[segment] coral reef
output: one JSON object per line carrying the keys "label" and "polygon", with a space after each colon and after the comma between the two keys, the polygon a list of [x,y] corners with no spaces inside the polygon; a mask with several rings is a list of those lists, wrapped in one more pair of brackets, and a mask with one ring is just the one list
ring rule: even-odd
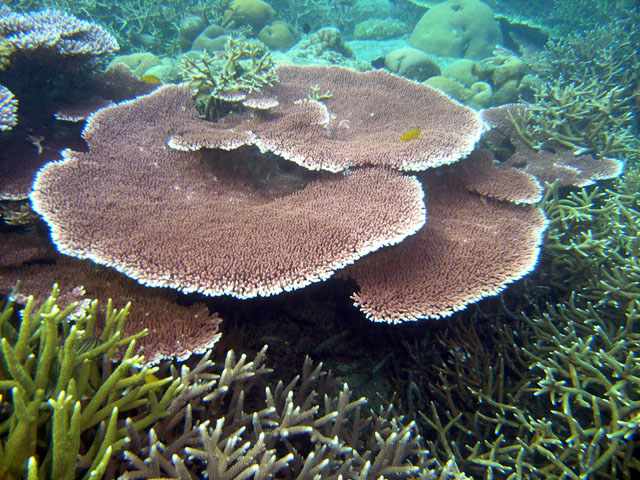
{"label": "coral reef", "polygon": [[17,111],[18,103],[11,91],[10,91],[4,86],[0,85],[0,131],[4,131],[11,130],[17,123]]}
{"label": "coral reef", "polygon": [[362,39],[385,40],[390,38],[399,37],[407,33],[408,27],[405,23],[397,19],[391,18],[381,19],[371,18],[357,24],[354,29],[354,37],[357,39]]}
{"label": "coral reef", "polygon": [[[513,182],[512,172],[490,172],[470,168],[465,175],[424,172],[419,177],[429,195],[427,204],[428,216],[426,225],[417,233],[398,245],[373,253],[346,269],[345,275],[356,280],[359,288],[353,296],[356,305],[373,321],[396,323],[423,318],[439,318],[449,316],[484,297],[497,294],[509,283],[532,271],[536,265],[542,233],[546,227],[546,220],[540,211],[532,206],[521,206],[494,199],[506,193],[504,185]],[[521,202],[536,199],[535,192],[539,187],[524,175],[526,185],[521,189],[516,188],[515,196],[509,199]],[[469,176],[483,177],[484,185],[469,183]]]}
{"label": "coral reef", "polygon": [[526,19],[531,22],[552,27],[558,36],[562,36],[608,24],[629,13],[638,9],[638,3],[632,0],[535,0],[524,3],[519,2],[496,0],[486,0],[496,10],[517,19]]}
{"label": "coral reef", "polygon": [[[484,128],[477,112],[461,105],[432,88],[399,77],[382,70],[359,73],[346,68],[315,66],[301,67],[281,65],[276,68],[279,82],[272,87],[263,87],[257,96],[278,99],[279,105],[262,116],[236,116],[217,123],[195,120],[172,133],[169,146],[185,150],[197,150],[201,148],[217,148],[230,142],[226,137],[229,131],[220,129],[233,127],[236,144],[254,144],[264,151],[271,151],[308,169],[336,172],[359,166],[386,166],[403,171],[422,170],[453,163],[472,151]],[[312,86],[322,91],[330,90],[332,95],[321,102],[299,102],[308,97]],[[421,134],[409,142],[400,141],[400,134],[419,127]]]}
{"label": "coral reef", "polygon": [[[160,2],[149,0],[126,0],[115,2],[99,0],[10,0],[6,3],[14,6],[16,10],[24,11],[48,7],[71,12],[80,17],[92,20],[108,27],[110,31],[114,33],[123,50],[127,52],[138,51],[152,51],[159,54],[170,54],[178,52],[177,29],[185,10],[196,9],[198,3],[194,0],[167,0]],[[199,3],[211,5],[211,1]]]}
{"label": "coral reef", "polygon": [[[531,290],[526,295],[533,305],[522,304],[516,309],[504,305],[498,314],[485,314],[478,310],[470,332],[465,332],[462,323],[452,324],[436,338],[426,337],[422,341],[442,346],[444,357],[435,374],[416,375],[411,397],[425,427],[432,428],[438,433],[427,440],[430,451],[442,460],[454,456],[465,471],[471,475],[523,478],[633,478],[640,469],[640,463],[633,456],[638,447],[639,408],[637,384],[640,371],[636,357],[640,342],[638,331],[639,305],[637,250],[640,176],[635,166],[608,188],[597,187],[561,195],[556,186],[549,188],[543,204],[551,223],[542,261],[554,294],[536,301]],[[417,367],[424,356],[420,341],[406,346]],[[512,313],[522,308],[530,311],[525,316]]]}
{"label": "coral reef", "polygon": [[[530,201],[530,175],[492,168],[492,163],[468,159],[467,168],[481,170],[475,174],[445,169],[419,179],[372,167],[390,166],[402,170],[419,170],[454,163],[471,149],[485,127],[478,113],[425,86],[379,71],[358,73],[337,67],[278,67],[279,83],[240,100],[250,111],[229,115],[215,123],[199,118],[185,87],[165,86],[146,97],[102,110],[91,117],[83,134],[90,152],[65,151],[63,161],[50,163],[39,172],[30,200],[51,227],[53,240],[62,252],[113,267],[144,284],[212,295],[231,295],[241,298],[271,295],[327,279],[333,272],[384,246],[398,244],[425,224],[421,182],[433,187],[431,202],[440,219],[409,243],[411,247],[387,250],[383,260],[366,262],[347,273],[362,284],[356,302],[373,320],[398,322],[404,320],[448,315],[487,295],[493,295],[534,267],[545,222],[536,207],[509,205]],[[338,177],[290,167],[288,190],[271,189],[270,177],[278,182],[277,162],[261,181],[239,177],[234,168],[262,171],[244,145],[256,145],[264,153],[270,151],[310,169],[336,171],[365,166]],[[513,193],[513,175],[528,178],[518,196]],[[404,142],[401,135],[405,127],[418,133]],[[126,130],[127,144],[113,142]],[[388,120],[401,130],[388,132]],[[112,205],[108,212],[95,206],[102,204]],[[322,101],[306,99],[315,92]],[[187,228],[191,236],[175,235]],[[459,250],[462,254],[434,254]],[[234,150],[238,152],[224,155],[220,150]],[[260,105],[270,109],[254,113]],[[504,258],[498,269],[495,258]]]}
{"label": "coral reef", "polygon": [[[273,0],[272,3],[280,16],[293,26],[294,29],[299,32],[314,32],[329,26],[332,26],[340,30],[345,30],[352,22],[354,18],[353,12],[356,5],[352,5],[350,1],[338,0]],[[385,3],[391,6],[389,2],[385,0]],[[376,13],[381,11],[379,8]]]}
{"label": "coral reef", "polygon": [[[243,165],[218,152],[184,152],[166,149],[168,135],[200,120],[185,86],[165,86],[148,96],[103,110],[92,116],[83,135],[89,146],[90,152],[65,152],[65,161],[52,163],[39,172],[31,198],[34,207],[52,227],[53,238],[62,252],[113,267],[146,285],[170,287],[187,292],[197,291],[210,295],[232,295],[242,298],[270,295],[297,288],[325,279],[337,269],[382,246],[397,243],[424,225],[423,192],[417,180],[392,172],[365,170],[344,176],[318,178],[311,182],[303,176],[298,184],[304,187],[294,193],[277,189],[272,195],[267,192],[269,173],[251,185],[233,169]],[[84,193],[71,200],[68,187],[72,177],[78,182],[74,190]],[[92,210],[103,201],[116,208],[110,212]],[[186,238],[179,233],[186,228],[192,233]],[[95,171],[96,159],[101,166],[100,173]],[[110,240],[119,237],[124,240],[118,244]],[[124,143],[116,144],[113,138],[122,138]],[[92,226],[87,225],[86,218],[93,218]]]}
{"label": "coral reef", "polygon": [[634,12],[629,18],[580,34],[572,35],[560,40],[549,42],[541,55],[530,60],[543,80],[542,84],[534,88],[535,99],[531,107],[515,116],[514,121],[522,138],[535,149],[555,149],[559,146],[571,148],[580,153],[591,153],[599,157],[623,158],[640,153],[640,144],[637,138],[637,126],[638,105],[634,98],[634,89],[640,80],[640,70],[636,46],[640,40],[636,27],[640,13]]}
{"label": "coral reef", "polygon": [[49,55],[49,50],[54,51],[63,56],[98,56],[118,50],[119,46],[115,38],[102,27],[94,23],[81,20],[60,10],[48,9],[23,14],[12,11],[4,5],[0,9],[0,32],[13,50],[11,54],[30,55],[41,52],[45,55]]}
{"label": "coral reef", "polygon": [[349,47],[345,44],[343,36],[339,29],[332,27],[324,27],[309,35],[296,44],[290,52],[292,56],[297,57],[313,59],[313,63],[316,64],[323,60],[331,64],[343,65],[353,58],[353,53]]}
{"label": "coral reef", "polygon": [[[27,469],[29,478],[75,478],[79,472],[86,472],[88,478],[101,478],[112,456],[124,449],[126,432],[117,424],[135,408],[139,412],[132,420],[132,428],[142,431],[167,414],[166,408],[181,388],[179,380],[154,378],[158,368],[143,367],[142,357],[133,354],[136,338],[145,335],[145,331],[124,338],[122,331],[129,307],[117,311],[110,303],[107,308],[104,327],[100,336],[96,336],[97,302],[92,302],[89,307],[79,312],[75,303],[61,310],[57,305],[58,290],[54,287],[50,297],[39,306],[29,297],[18,321],[15,317],[13,303],[7,303],[0,314],[0,330],[2,334],[2,353],[0,366],[0,475],[4,478],[26,478]],[[109,360],[119,348],[127,348],[117,365],[112,365]]]}
{"label": "coral reef", "polygon": [[299,33],[289,24],[281,20],[277,20],[272,23],[262,28],[257,35],[258,39],[265,43],[271,50],[277,50],[286,51],[298,42],[301,38]]}
{"label": "coral reef", "polygon": [[592,80],[587,83],[567,83],[564,78],[545,82],[536,90],[534,103],[527,109],[519,110],[513,118],[514,123],[520,135],[530,147],[536,150],[556,150],[563,147],[571,149],[578,154],[588,153],[603,157],[619,158],[640,153],[640,144],[631,129],[635,118],[627,88],[619,85],[613,87],[599,80]]}
{"label": "coral reef", "polygon": [[[0,137],[0,163],[3,173],[0,179],[0,199],[24,199],[29,191],[35,172],[45,163],[59,156],[59,151],[66,147],[81,148],[82,141],[79,137],[80,128],[52,120],[52,118],[76,121],[83,119],[95,108],[106,105],[111,99],[117,101],[141,92],[140,85],[134,85],[122,72],[98,73],[100,58],[116,49],[118,45],[114,38],[105,28],[57,10],[46,10],[24,13],[18,13],[3,5],[0,9],[0,34],[11,47],[8,61],[0,71],[2,118],[2,130],[12,129]],[[7,93],[8,89],[16,97],[12,100]]]}
{"label": "coral reef", "polygon": [[242,37],[238,38],[229,37],[226,42],[224,50],[215,56],[209,55],[205,50],[196,58],[184,57],[182,61],[182,76],[187,85],[193,92],[196,105],[210,119],[215,119],[217,115],[215,111],[217,100],[227,92],[234,94],[244,94],[259,91],[266,86],[271,86],[278,81],[278,76],[269,51],[263,43],[258,40],[249,40]]}
{"label": "coral reef", "polygon": [[428,55],[421,51],[410,47],[405,47],[391,52],[385,56],[384,63],[385,68],[392,72],[409,79],[421,82],[429,78],[440,74],[440,68],[430,59]]}
{"label": "coral reef", "polygon": [[256,32],[260,31],[263,27],[271,23],[276,17],[276,12],[268,3],[262,0],[232,0],[229,4],[223,14],[221,21],[222,26],[236,26],[248,25]]}
{"label": "coral reef", "polygon": [[286,384],[281,380],[274,383],[265,381],[271,370],[264,366],[266,347],[251,362],[244,355],[239,358],[231,351],[226,357],[223,369],[214,367],[207,354],[192,370],[183,367],[182,372],[172,369],[173,378],[180,379],[185,388],[169,408],[170,417],[157,423],[147,436],[132,433],[129,450],[124,454],[128,464],[124,479],[166,477],[182,479],[193,478],[194,474],[219,479],[243,478],[255,475],[257,479],[282,475],[301,479],[378,478],[383,477],[436,479],[440,475],[457,473],[457,478],[464,478],[452,462],[445,466],[436,466],[423,448],[414,422],[404,423],[401,417],[394,416],[392,405],[377,412],[367,409],[365,398],[355,399],[346,384],[334,395],[321,363],[315,367],[308,357],[304,363],[302,373]]}
{"label": "coral reef", "polygon": [[[124,335],[132,335],[145,328],[150,333],[136,342],[135,354],[143,355],[145,364],[155,364],[164,359],[185,360],[195,353],[201,353],[214,345],[220,337],[218,330],[221,318],[201,302],[194,301],[187,303],[176,291],[147,289],[118,272],[92,263],[67,257],[56,253],[46,240],[32,234],[13,234],[2,235],[3,248],[0,252],[0,293],[10,295],[15,284],[19,284],[19,292],[27,292],[39,302],[46,300],[53,282],[58,284],[59,294],[57,300],[58,307],[63,309],[72,303],[77,303],[79,308],[88,306],[92,299],[110,299],[118,305],[133,303],[122,331]],[[27,297],[20,293],[11,295],[19,303],[24,303]],[[97,309],[100,316],[104,315],[104,306]]]}
{"label": "coral reef", "polygon": [[531,107],[524,104],[511,104],[487,109],[480,111],[482,119],[492,128],[483,135],[482,143],[497,152],[497,155],[502,163],[535,176],[542,184],[555,182],[560,186],[585,186],[593,184],[596,180],[603,180],[618,177],[622,171],[624,164],[620,160],[609,158],[598,158],[589,154],[579,154],[575,150],[562,146],[556,147],[553,151],[544,149],[536,150],[522,138],[521,129],[527,127],[517,123],[516,119],[522,119],[527,115],[520,111]]}

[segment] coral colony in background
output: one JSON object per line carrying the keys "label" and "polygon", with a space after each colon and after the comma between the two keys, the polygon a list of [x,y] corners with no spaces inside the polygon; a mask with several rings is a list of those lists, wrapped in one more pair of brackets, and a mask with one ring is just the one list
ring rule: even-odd
{"label": "coral colony in background", "polygon": [[0,7],[0,474],[2,479],[524,479],[630,479],[639,473],[640,381],[640,187],[638,5],[633,2],[554,2],[337,0],[79,1],[5,1]]}

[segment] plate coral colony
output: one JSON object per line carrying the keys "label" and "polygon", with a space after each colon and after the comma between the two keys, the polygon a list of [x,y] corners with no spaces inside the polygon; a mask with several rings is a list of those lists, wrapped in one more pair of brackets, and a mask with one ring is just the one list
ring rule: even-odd
{"label": "plate coral colony", "polygon": [[588,2],[592,21],[577,21],[562,0],[545,16],[544,7],[515,10],[511,2],[467,0],[431,2],[263,0],[59,2],[9,2],[0,6],[0,333],[0,479],[254,479],[631,478],[638,470],[639,367],[638,160],[638,7],[619,0],[607,11]]}

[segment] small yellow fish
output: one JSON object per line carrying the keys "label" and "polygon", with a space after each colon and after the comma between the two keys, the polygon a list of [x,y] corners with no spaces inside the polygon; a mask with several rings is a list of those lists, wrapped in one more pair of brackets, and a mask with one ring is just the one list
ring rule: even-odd
{"label": "small yellow fish", "polygon": [[417,128],[415,128],[407,131],[400,135],[399,139],[405,142],[413,140],[417,138],[421,134],[421,130]]}
{"label": "small yellow fish", "polygon": [[[145,378],[145,384],[150,384],[156,382],[160,380],[155,374],[151,373],[149,373]],[[159,394],[162,392],[162,389],[159,387],[153,389],[153,391]]]}
{"label": "small yellow fish", "polygon": [[157,77],[153,75],[149,74],[146,74],[142,76],[141,75],[140,80],[146,83],[154,85],[157,84],[161,83],[161,80]]}

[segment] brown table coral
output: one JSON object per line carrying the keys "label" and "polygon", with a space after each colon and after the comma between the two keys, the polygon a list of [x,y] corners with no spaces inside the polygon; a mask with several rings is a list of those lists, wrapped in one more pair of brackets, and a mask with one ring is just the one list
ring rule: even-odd
{"label": "brown table coral", "polygon": [[176,288],[185,292],[196,291],[210,295],[228,294],[242,298],[279,293],[325,279],[337,269],[382,246],[396,243],[418,230],[424,223],[423,192],[416,179],[388,171],[369,169],[338,176],[321,176],[309,182],[300,190],[274,198],[267,192],[269,172],[262,179],[243,178],[244,168],[218,152],[181,152],[167,148],[167,141],[175,130],[199,117],[186,87],[166,86],[150,95],[100,111],[91,118],[83,134],[90,148],[88,153],[66,151],[62,162],[50,163],[38,173],[31,199],[34,207],[52,227],[52,238],[61,252],[113,267],[146,285]]}
{"label": "brown table coral", "polygon": [[[91,118],[83,134],[90,148],[86,153],[66,151],[62,162],[48,164],[38,175],[30,200],[51,227],[53,240],[62,252],[110,266],[147,285],[243,298],[275,294],[325,279],[337,270],[382,247],[403,242],[398,248],[388,248],[345,271],[361,285],[355,300],[371,319],[393,321],[446,315],[497,291],[534,268],[545,220],[538,208],[513,204],[535,202],[540,196],[540,185],[528,174],[495,166],[489,153],[478,152],[457,167],[445,166],[470,153],[485,127],[478,114],[432,89],[383,72],[356,73],[339,67],[278,67],[280,83],[257,94],[272,108],[228,115],[216,123],[200,119],[186,87],[166,86],[150,95],[100,111]],[[441,166],[415,177],[401,174],[395,170],[421,170]],[[428,225],[421,229],[425,219],[422,185],[427,186]],[[254,93],[239,101],[251,106]],[[307,169],[336,171],[344,173],[311,172]]]}

